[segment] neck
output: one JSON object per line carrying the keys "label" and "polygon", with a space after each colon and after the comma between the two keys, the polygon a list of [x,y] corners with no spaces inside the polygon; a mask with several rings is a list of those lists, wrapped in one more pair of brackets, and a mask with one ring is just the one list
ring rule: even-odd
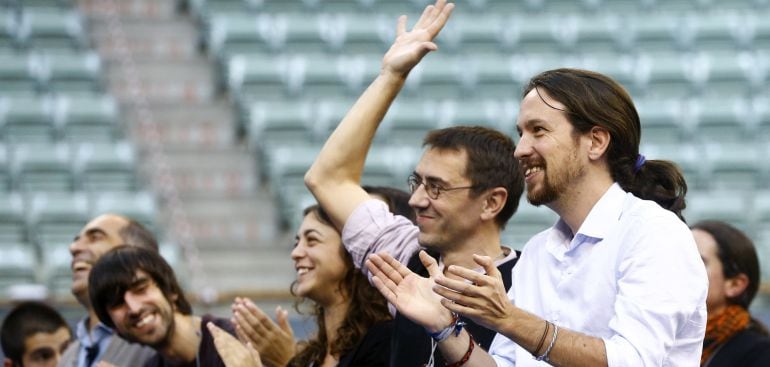
{"label": "neck", "polygon": [[190,315],[184,315],[175,311],[174,316],[174,329],[170,338],[168,345],[157,351],[168,360],[184,363],[194,362],[197,357],[201,338],[200,334],[201,322],[201,318]]}
{"label": "neck", "polygon": [[327,338],[327,351],[330,350],[330,346],[333,344],[337,337],[337,331],[346,317],[349,306],[349,301],[346,299],[324,307],[324,321]]}
{"label": "neck", "polygon": [[582,182],[571,186],[568,190],[561,194],[559,199],[546,205],[559,215],[562,220],[569,226],[574,236],[579,229],[592,209],[614,182],[608,173],[607,175],[593,180],[585,180]]}
{"label": "neck", "polygon": [[88,321],[86,326],[89,333],[93,331],[100,321],[93,308],[88,307]]}
{"label": "neck", "polygon": [[480,266],[473,260],[473,254],[488,256],[493,259],[499,259],[503,250],[501,246],[500,235],[500,231],[496,224],[490,222],[481,224],[481,227],[470,237],[463,241],[458,245],[447,249],[441,252],[440,255],[445,267],[449,265],[456,265],[471,269],[476,268]]}

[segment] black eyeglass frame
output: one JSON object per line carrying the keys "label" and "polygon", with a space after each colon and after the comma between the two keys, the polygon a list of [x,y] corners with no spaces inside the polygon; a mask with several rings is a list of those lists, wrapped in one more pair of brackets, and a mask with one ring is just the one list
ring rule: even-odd
{"label": "black eyeglass frame", "polygon": [[446,188],[441,186],[434,183],[429,182],[420,178],[416,174],[411,174],[407,179],[407,184],[409,189],[412,194],[417,190],[420,185],[424,185],[427,196],[433,200],[437,200],[442,192],[452,191],[456,190],[465,189],[472,189],[476,188],[476,185],[465,186],[457,187],[452,187]]}

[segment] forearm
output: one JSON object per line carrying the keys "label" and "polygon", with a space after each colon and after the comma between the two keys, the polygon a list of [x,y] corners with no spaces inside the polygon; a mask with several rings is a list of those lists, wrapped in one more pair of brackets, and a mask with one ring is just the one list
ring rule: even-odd
{"label": "forearm", "polygon": [[467,331],[463,331],[457,336],[452,335],[445,340],[439,343],[439,349],[443,356],[445,361],[449,364],[455,363],[468,356],[467,362],[462,365],[467,367],[474,366],[496,366],[495,362],[490,355],[476,344],[474,344],[473,350],[468,354],[470,347],[470,336]]}
{"label": "forearm", "polygon": [[498,332],[511,340],[529,352],[537,356],[541,356],[547,352],[550,365],[567,367],[588,366],[607,366],[606,348],[602,339],[584,334],[561,327],[556,323],[551,323],[546,331],[546,320],[519,308],[514,308],[513,315],[506,317],[507,323],[499,325]]}
{"label": "forearm", "polygon": [[329,213],[338,228],[341,228],[348,216],[362,200],[368,198],[360,187],[360,181],[366,157],[377,129],[393,101],[403,86],[406,77],[390,72],[382,72],[370,85],[352,107],[328,139],[313,164],[305,175],[305,184],[318,201]]}

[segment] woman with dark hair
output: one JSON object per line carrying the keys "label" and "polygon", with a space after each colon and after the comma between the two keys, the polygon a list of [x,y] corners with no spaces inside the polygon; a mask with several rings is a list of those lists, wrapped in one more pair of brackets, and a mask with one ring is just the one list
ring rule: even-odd
{"label": "woman with dark hair", "polygon": [[711,367],[770,366],[770,340],[766,327],[750,316],[748,309],[759,287],[759,264],[754,244],[743,232],[725,222],[708,220],[699,222],[691,227],[698,249],[706,266],[709,282],[707,301],[708,318],[701,365]]}
{"label": "woman with dark hair", "polygon": [[[295,344],[293,333],[288,322],[288,312],[279,308],[276,313],[277,323],[273,321],[249,299],[237,298],[233,305],[234,321],[239,339],[252,345],[266,366],[384,366],[388,364],[392,318],[385,299],[369,282],[365,275],[356,269],[349,254],[345,250],[339,233],[324,210],[317,204],[303,210],[304,219],[297,233],[295,247],[291,254],[297,273],[297,279],[292,285],[291,292],[299,298],[296,307],[306,301],[310,301],[319,332],[309,340]],[[414,221],[414,212],[408,204],[409,194],[399,189],[375,186],[368,186],[364,189],[373,197],[384,201],[393,213]],[[221,344],[233,355],[248,356],[246,349],[223,340]],[[229,367],[258,365],[232,357],[234,363],[227,363]]]}

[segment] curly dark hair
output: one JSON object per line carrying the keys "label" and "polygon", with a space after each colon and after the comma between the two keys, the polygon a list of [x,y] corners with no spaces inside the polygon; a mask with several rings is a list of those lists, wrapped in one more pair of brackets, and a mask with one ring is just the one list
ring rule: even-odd
{"label": "curly dark hair", "polygon": [[[337,357],[342,356],[353,349],[360,342],[371,327],[378,323],[391,319],[386,300],[369,282],[365,275],[354,267],[351,257],[341,245],[339,254],[343,257],[346,269],[345,276],[345,282],[341,284],[342,292],[349,298],[349,307],[345,318],[337,333],[337,338],[330,343],[327,336],[324,318],[324,309],[318,304],[313,302],[311,313],[315,318],[319,330],[314,337],[300,344],[301,349],[287,365],[291,366],[304,367],[312,364],[321,365],[327,353],[327,346],[331,344],[330,353]],[[312,214],[323,223],[334,227],[327,213],[319,205],[313,205],[303,210],[303,217]],[[295,303],[295,309],[302,314],[301,305],[309,299],[299,298]],[[294,284],[292,284],[292,292],[294,295]]]}

